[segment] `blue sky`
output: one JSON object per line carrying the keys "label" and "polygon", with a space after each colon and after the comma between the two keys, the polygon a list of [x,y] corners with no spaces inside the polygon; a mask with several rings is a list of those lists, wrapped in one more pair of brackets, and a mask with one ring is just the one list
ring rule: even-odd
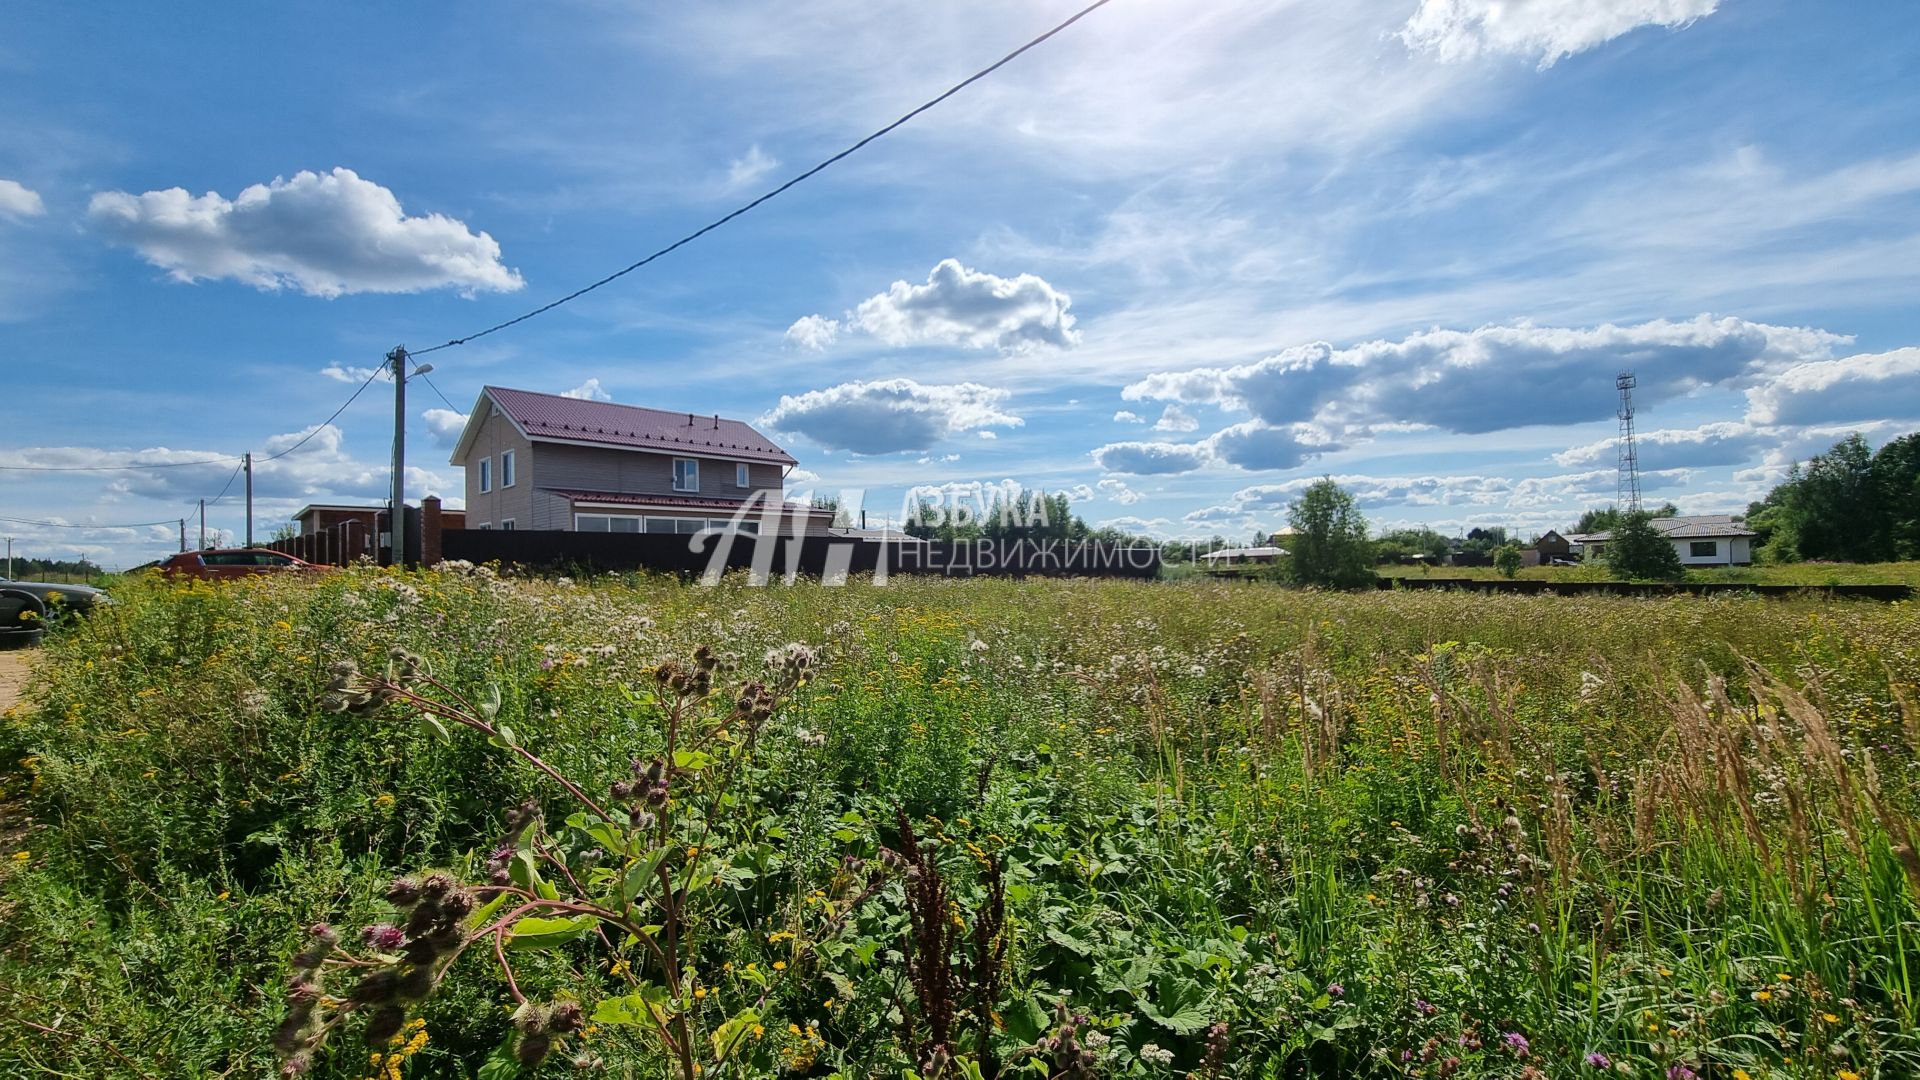
{"label": "blue sky", "polygon": [[[873,515],[896,514],[909,487],[1015,483],[1073,494],[1083,516],[1172,537],[1276,528],[1301,485],[1330,473],[1356,492],[1376,525],[1556,527],[1613,497],[1614,370],[1638,371],[1647,495],[1698,513],[1743,508],[1795,461],[1858,429],[1875,442],[1920,427],[1920,99],[1920,15],[1908,3],[1794,4],[1779,0],[1399,0],[1198,5],[1120,0],[868,150],[718,232],[562,310],[433,358],[437,387],[412,386],[410,494],[460,492],[446,457],[458,418],[486,383],[741,417],[761,423],[803,461],[795,488],[861,489]],[[312,430],[395,343],[420,348],[489,325],[610,272],[837,150],[1071,12],[1077,4],[984,1],[911,4],[800,3],[463,5],[460,13],[311,3],[182,13],[129,3],[0,12],[0,384],[7,388],[0,465],[92,465],[273,452]],[[108,524],[175,519],[223,487],[230,465],[117,472],[0,472],[0,517]],[[259,473],[256,530],[266,533],[306,501],[376,501],[385,487],[392,391],[378,382],[334,424]],[[0,522],[20,551],[137,563],[167,551],[171,529],[57,529]],[[208,514],[215,528],[239,529],[238,483]]]}

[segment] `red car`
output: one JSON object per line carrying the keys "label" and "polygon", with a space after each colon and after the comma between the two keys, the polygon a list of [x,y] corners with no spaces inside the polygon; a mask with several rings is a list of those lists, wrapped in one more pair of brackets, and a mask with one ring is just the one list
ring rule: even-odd
{"label": "red car", "polygon": [[182,552],[158,564],[160,572],[169,576],[181,576],[211,579],[224,579],[259,574],[325,570],[321,566],[272,550],[242,548]]}

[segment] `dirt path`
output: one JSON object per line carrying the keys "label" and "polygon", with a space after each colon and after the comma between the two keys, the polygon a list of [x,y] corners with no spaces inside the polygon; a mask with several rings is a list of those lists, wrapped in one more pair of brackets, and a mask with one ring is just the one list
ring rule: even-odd
{"label": "dirt path", "polygon": [[0,649],[0,712],[16,704],[24,687],[36,651],[31,649]]}

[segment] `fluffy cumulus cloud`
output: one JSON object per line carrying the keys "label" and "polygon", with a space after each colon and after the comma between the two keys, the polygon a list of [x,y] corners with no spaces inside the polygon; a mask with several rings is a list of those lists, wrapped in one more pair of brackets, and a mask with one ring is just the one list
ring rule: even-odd
{"label": "fluffy cumulus cloud", "polygon": [[1192,432],[1198,428],[1199,424],[1195,418],[1177,404],[1166,406],[1158,421],[1153,426],[1154,430],[1178,433]]}
{"label": "fluffy cumulus cloud", "polygon": [[573,399],[608,402],[613,400],[612,395],[603,388],[598,377],[588,378],[582,385],[560,392],[560,396]]}
{"label": "fluffy cumulus cloud", "polygon": [[[1641,466],[1654,468],[1673,466],[1706,467],[1735,465],[1745,463],[1776,440],[1767,432],[1744,422],[1724,421],[1689,429],[1664,429],[1639,432],[1635,438]],[[1618,461],[1619,443],[1618,438],[1608,438],[1568,449],[1553,456],[1556,464],[1568,468],[1611,466]]]}
{"label": "fluffy cumulus cloud", "polygon": [[1038,276],[1024,273],[1010,279],[970,269],[952,258],[936,264],[923,285],[897,280],[887,291],[863,301],[849,314],[847,325],[890,345],[943,344],[1017,352],[1037,347],[1071,348],[1081,340],[1070,308],[1071,298]]}
{"label": "fluffy cumulus cloud", "polygon": [[195,197],[179,187],[136,195],[115,190],[94,195],[88,215],[97,231],[113,242],[128,246],[181,282],[229,278],[263,289],[294,288],[313,296],[332,297],[352,293],[409,293],[449,286],[464,291],[513,291],[522,287],[522,278],[502,263],[500,245],[490,236],[445,215],[408,216],[393,192],[342,167],[322,175],[308,171],[245,188],[232,201],[214,192]]}
{"label": "fluffy cumulus cloud", "polygon": [[785,332],[784,339],[787,344],[800,348],[816,351],[824,350],[837,340],[840,328],[839,321],[818,315],[806,315],[795,321]]}
{"label": "fluffy cumulus cloud", "polygon": [[1018,427],[1024,420],[1006,410],[1007,391],[977,384],[924,385],[910,379],[852,382],[782,398],[760,421],[778,431],[795,434],[825,448],[867,454],[925,450],[954,435],[971,430],[990,436],[992,427]]}
{"label": "fluffy cumulus cloud", "polygon": [[1296,467],[1313,457],[1340,448],[1311,425],[1299,424],[1273,426],[1257,419],[1230,426],[1204,440],[1211,457],[1242,469],[1253,471],[1287,469]]}
{"label": "fluffy cumulus cloud", "polygon": [[450,448],[457,442],[468,421],[468,414],[442,408],[432,408],[422,413],[422,417],[436,445]]}
{"label": "fluffy cumulus cloud", "polygon": [[1125,481],[1118,478],[1108,477],[1098,481],[1096,486],[1098,491],[1114,502],[1121,505],[1131,505],[1142,500],[1146,496],[1131,489]]}
{"label": "fluffy cumulus cloud", "polygon": [[391,375],[386,368],[363,367],[351,365],[332,364],[320,370],[319,374],[335,381],[351,385],[358,385],[377,377],[390,379]]}
{"label": "fluffy cumulus cloud", "polygon": [[1092,451],[1093,460],[1105,471],[1133,475],[1159,475],[1191,472],[1204,466],[1213,458],[1210,449],[1204,445],[1143,441],[1124,441],[1105,445]]}
{"label": "fluffy cumulus cloud", "polygon": [[1515,54],[1537,61],[1541,69],[1642,27],[1681,28],[1716,11],[1720,0],[1424,0],[1401,30],[1401,39],[1413,50],[1431,52],[1446,61],[1466,60],[1483,54]]}
{"label": "fluffy cumulus cloud", "polygon": [[41,216],[46,212],[40,194],[14,180],[0,178],[0,216],[17,219]]}
{"label": "fluffy cumulus cloud", "polygon": [[1691,320],[1576,328],[1541,327],[1526,323],[1490,326],[1468,331],[1434,329],[1396,341],[1376,340],[1338,349],[1324,342],[1294,347],[1251,364],[1152,374],[1124,388],[1125,398],[1214,405],[1244,411],[1274,429],[1310,422],[1321,442],[1347,445],[1385,427],[1427,427],[1467,435],[1540,424],[1568,424],[1607,418],[1614,411],[1616,372],[1633,369],[1640,377],[1639,402],[1651,404],[1707,387],[1745,387],[1800,363],[1827,358],[1848,339],[1818,330],[1776,326],[1704,315]]}
{"label": "fluffy cumulus cloud", "polygon": [[1128,410],[1120,410],[1115,413],[1113,417],[1114,422],[1137,424],[1146,423],[1145,417]]}
{"label": "fluffy cumulus cloud", "polygon": [[1812,424],[1885,417],[1893,410],[1906,417],[1920,416],[1920,348],[1909,347],[1878,354],[1863,354],[1837,359],[1802,363],[1789,368],[1764,383],[1748,390],[1748,418],[1759,425]]}

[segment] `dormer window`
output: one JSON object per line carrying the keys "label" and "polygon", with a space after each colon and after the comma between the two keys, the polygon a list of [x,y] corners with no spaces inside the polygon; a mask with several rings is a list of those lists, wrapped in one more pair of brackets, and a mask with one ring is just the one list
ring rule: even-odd
{"label": "dormer window", "polygon": [[673,463],[673,489],[678,492],[698,492],[700,487],[699,480],[698,460],[689,458],[674,458]]}

